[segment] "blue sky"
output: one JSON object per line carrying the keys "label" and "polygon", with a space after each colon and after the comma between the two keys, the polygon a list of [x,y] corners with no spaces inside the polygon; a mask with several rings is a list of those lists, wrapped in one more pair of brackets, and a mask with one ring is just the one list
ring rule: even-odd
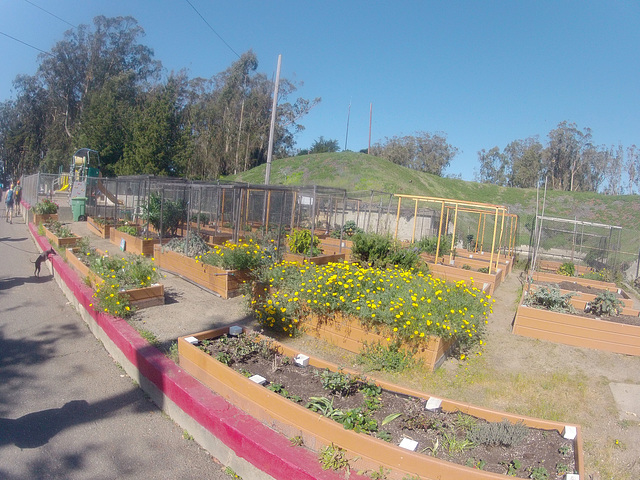
{"label": "blue sky", "polygon": [[[307,148],[320,136],[338,141],[341,148],[345,148],[348,107],[352,103],[347,147],[353,151],[368,147],[369,109],[373,103],[372,143],[397,135],[409,135],[417,131],[444,132],[450,144],[461,150],[446,172],[470,180],[478,169],[477,152],[537,134],[545,144],[547,134],[563,120],[576,123],[580,129],[591,127],[595,144],[628,146],[640,143],[640,2],[623,1],[391,1],[277,1],[239,0],[222,2],[189,0],[218,34],[239,54],[253,48],[259,58],[259,70],[270,76],[275,72],[278,54],[282,54],[282,77],[305,83],[295,94],[307,98],[322,97],[322,101],[302,122],[307,129],[296,137],[298,148]],[[191,77],[209,77],[227,68],[237,58],[184,0],[0,0],[0,31],[47,52],[71,26],[37,8],[34,3],[73,25],[90,24],[95,15],[135,17],[147,33],[142,42],[154,49],[156,59],[161,60],[167,72],[186,68]],[[0,101],[11,97],[15,75],[36,73],[38,51],[0,34]]]}

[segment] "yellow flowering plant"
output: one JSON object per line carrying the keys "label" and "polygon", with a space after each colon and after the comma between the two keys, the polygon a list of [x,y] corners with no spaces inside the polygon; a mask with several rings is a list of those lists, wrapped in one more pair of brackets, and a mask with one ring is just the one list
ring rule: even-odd
{"label": "yellow flowering plant", "polygon": [[376,327],[386,327],[389,332],[389,341],[417,342],[430,335],[455,338],[463,351],[467,351],[481,340],[487,316],[491,311],[492,299],[472,284],[468,285],[463,281],[452,284],[420,271],[391,268],[367,268],[347,263],[332,263],[320,266],[306,262],[302,267],[294,263],[283,262],[272,266],[268,280],[268,296],[253,300],[252,308],[263,327],[292,334],[291,329],[295,330],[306,313],[311,312],[328,315],[338,312],[357,317],[364,323]]}
{"label": "yellow flowering plant", "polygon": [[270,263],[272,256],[270,252],[251,239],[247,241],[235,243],[228,241],[222,246],[214,245],[213,249],[202,255],[196,256],[196,260],[228,270],[237,270],[248,269],[253,270],[258,268],[265,263]]}

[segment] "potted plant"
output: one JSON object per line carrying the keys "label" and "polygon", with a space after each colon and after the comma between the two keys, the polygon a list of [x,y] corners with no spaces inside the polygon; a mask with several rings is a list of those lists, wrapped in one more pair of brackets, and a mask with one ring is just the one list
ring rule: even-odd
{"label": "potted plant", "polygon": [[47,199],[43,199],[32,207],[33,217],[33,223],[36,225],[50,221],[58,221],[58,210],[59,206],[55,203]]}

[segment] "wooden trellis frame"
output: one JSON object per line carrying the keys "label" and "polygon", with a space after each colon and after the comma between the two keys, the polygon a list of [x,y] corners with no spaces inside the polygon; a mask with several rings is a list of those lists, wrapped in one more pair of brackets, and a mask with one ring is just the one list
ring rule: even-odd
{"label": "wooden trellis frame", "polygon": [[[453,210],[453,231],[449,261],[452,262],[456,238],[456,229],[459,212],[479,214],[478,231],[482,222],[482,240],[481,247],[484,242],[485,228],[487,216],[491,215],[495,220],[491,240],[491,248],[489,264],[489,274],[496,272],[499,263],[500,253],[503,246],[503,236],[505,232],[505,222],[508,221],[509,238],[506,247],[510,256],[515,251],[515,236],[517,225],[517,215],[508,213],[507,207],[499,205],[435,197],[401,194],[394,194],[398,199],[398,203],[394,238],[397,238],[402,200],[406,199],[414,201],[414,219],[411,243],[415,243],[415,235],[418,206],[419,202],[440,204],[440,220],[438,230],[438,238],[435,259],[439,257],[442,234],[442,227],[446,208],[446,221],[445,225],[449,225],[449,215]],[[500,223],[500,231],[498,236],[498,223]],[[484,216],[484,224],[482,221]]]}

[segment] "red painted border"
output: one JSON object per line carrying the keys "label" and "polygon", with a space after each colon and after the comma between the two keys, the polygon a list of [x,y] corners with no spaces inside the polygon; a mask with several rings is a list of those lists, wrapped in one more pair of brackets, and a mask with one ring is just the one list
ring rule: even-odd
{"label": "red painted border", "polygon": [[[318,460],[314,453],[303,448],[291,446],[285,438],[229,403],[186,373],[138,334],[125,320],[95,310],[93,306],[93,291],[82,283],[75,271],[58,256],[52,256],[51,260],[54,270],[73,293],[77,300],[89,313],[97,324],[140,372],[181,409],[242,458],[266,473],[277,479],[316,480],[336,480],[345,478],[336,472],[322,470]],[[36,226],[29,222],[29,230],[38,245],[43,251],[52,248],[45,236],[38,235]]]}

